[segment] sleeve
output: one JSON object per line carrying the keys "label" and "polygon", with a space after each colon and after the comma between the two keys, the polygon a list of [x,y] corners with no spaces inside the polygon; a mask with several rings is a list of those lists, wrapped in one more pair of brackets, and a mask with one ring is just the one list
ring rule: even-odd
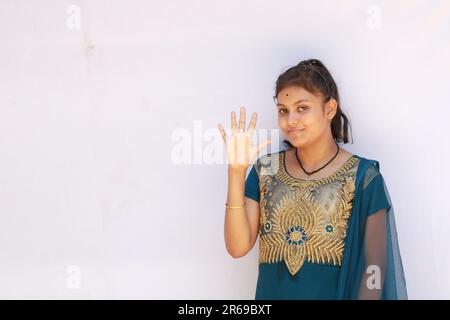
{"label": "sleeve", "polygon": [[379,169],[379,163],[375,161],[369,164],[363,159],[362,165],[366,170],[360,180],[361,184],[357,184],[357,199],[355,209],[351,216],[345,244],[344,257],[341,269],[337,293],[337,299],[386,300],[408,300],[405,276],[396,227],[394,208],[389,192]]}
{"label": "sleeve", "polygon": [[377,300],[382,299],[382,294],[386,272],[388,255],[387,240],[387,233],[388,235],[386,216],[387,218],[387,213],[385,209],[380,212],[381,213],[375,215],[369,216],[366,223],[364,242],[364,272],[361,279],[360,288],[358,298],[360,300]]}
{"label": "sleeve", "polygon": [[363,239],[364,243],[362,247],[363,253],[360,255],[363,259],[364,270],[362,274],[359,290],[358,299],[377,299],[388,300],[407,299],[406,285],[398,241],[394,216],[394,211],[388,190],[382,175],[379,171],[379,166],[372,167],[372,173],[369,173],[369,179],[366,181],[364,193],[364,212],[367,216],[367,219],[363,220],[365,227]]}
{"label": "sleeve", "polygon": [[255,168],[255,165],[252,165],[252,168],[246,180],[245,185],[245,196],[259,202],[260,198],[259,182],[259,178]]}
{"label": "sleeve", "polygon": [[389,210],[391,206],[390,205],[387,196],[387,192],[382,174],[378,172],[372,179],[365,189],[364,194],[366,198],[366,203],[367,207],[365,209],[368,217],[375,213],[383,209]]}

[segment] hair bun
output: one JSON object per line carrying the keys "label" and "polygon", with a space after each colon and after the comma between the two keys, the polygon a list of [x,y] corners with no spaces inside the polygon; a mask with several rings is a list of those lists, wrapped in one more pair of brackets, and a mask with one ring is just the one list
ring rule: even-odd
{"label": "hair bun", "polygon": [[299,63],[298,66],[303,65],[313,66],[313,65],[317,66],[321,66],[322,64],[316,59],[306,59],[308,60],[304,60]]}

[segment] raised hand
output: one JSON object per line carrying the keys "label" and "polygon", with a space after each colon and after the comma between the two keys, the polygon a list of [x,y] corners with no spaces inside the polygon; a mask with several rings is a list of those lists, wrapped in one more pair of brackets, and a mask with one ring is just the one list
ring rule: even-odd
{"label": "raised hand", "polygon": [[252,143],[252,138],[256,124],[257,113],[253,113],[247,131],[245,131],[246,113],[244,107],[240,107],[240,111],[239,128],[236,119],[236,115],[234,111],[231,112],[231,128],[232,134],[228,138],[222,124],[219,124],[219,130],[222,136],[226,146],[228,165],[230,170],[242,170],[246,171],[253,162],[261,150],[271,143],[271,141],[267,140],[255,147]]}

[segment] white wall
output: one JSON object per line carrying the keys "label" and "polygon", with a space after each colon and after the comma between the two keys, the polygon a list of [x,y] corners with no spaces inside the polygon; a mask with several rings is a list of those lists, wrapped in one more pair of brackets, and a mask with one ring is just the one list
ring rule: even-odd
{"label": "white wall", "polygon": [[[211,299],[254,298],[257,275],[257,246],[244,258],[235,260],[226,253],[223,236],[224,204],[226,197],[226,163],[176,164],[172,153],[178,142],[172,138],[183,132],[192,137],[192,153],[206,151],[211,146],[202,135],[217,131],[218,122],[229,126],[229,113],[243,105],[259,114],[258,129],[277,129],[276,114],[272,99],[274,83],[280,72],[306,58],[320,58],[332,71],[341,92],[343,109],[352,121],[354,144],[343,147],[364,157],[379,160],[393,201],[410,299],[450,299],[449,214],[449,159],[450,1],[360,1],[213,1],[199,0],[181,1],[57,0],[35,1],[1,0],[0,11],[0,298],[56,298],[60,299],[97,298],[206,298]],[[222,145],[219,135],[215,141]]]}

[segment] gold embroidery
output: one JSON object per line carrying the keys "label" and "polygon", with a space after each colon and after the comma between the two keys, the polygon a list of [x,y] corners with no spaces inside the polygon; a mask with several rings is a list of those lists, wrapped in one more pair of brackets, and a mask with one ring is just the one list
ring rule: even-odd
{"label": "gold embroidery", "polygon": [[[272,263],[284,260],[290,273],[294,275],[299,271],[305,260],[315,263],[341,265],[347,226],[351,211],[355,186],[356,172],[359,161],[358,157],[353,156],[337,171],[327,178],[316,180],[300,180],[289,175],[284,169],[284,152],[279,152],[278,157],[278,169],[275,175],[260,175],[260,220],[259,263]],[[267,157],[262,165],[268,165]],[[261,169],[261,162],[257,168]]]}

